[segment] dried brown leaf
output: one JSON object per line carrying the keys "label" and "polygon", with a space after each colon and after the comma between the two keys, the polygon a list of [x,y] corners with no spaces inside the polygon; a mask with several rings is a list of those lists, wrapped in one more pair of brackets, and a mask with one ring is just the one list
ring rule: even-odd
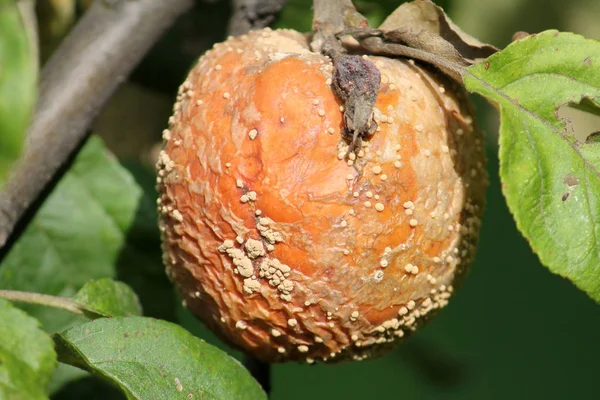
{"label": "dried brown leaf", "polygon": [[[472,63],[477,59],[486,58],[499,50],[493,46],[483,43],[464,32],[450,20],[441,8],[429,0],[417,0],[403,4],[387,17],[379,28],[391,37],[400,36],[397,31],[402,28],[400,39],[409,46],[421,49],[430,52],[441,51],[443,56],[457,57],[455,53],[449,49],[448,44],[456,50],[464,60]],[[413,40],[413,44],[405,40]]]}
{"label": "dried brown leaf", "polygon": [[408,26],[404,26],[394,30],[384,33],[384,39],[392,42],[404,44],[412,48],[423,50],[445,58],[451,61],[464,65],[470,65],[452,44],[440,36],[427,30]]}

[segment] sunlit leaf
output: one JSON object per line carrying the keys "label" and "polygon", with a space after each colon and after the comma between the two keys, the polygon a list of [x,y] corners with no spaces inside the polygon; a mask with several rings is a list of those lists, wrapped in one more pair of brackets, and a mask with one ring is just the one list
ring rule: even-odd
{"label": "sunlit leaf", "polygon": [[567,278],[597,301],[600,301],[600,143],[591,139],[585,142],[578,141],[573,133],[566,129],[566,122],[557,116],[560,106],[583,101],[587,107],[600,107],[600,42],[569,33],[547,31],[515,42],[501,52],[470,68],[465,76],[465,83],[468,89],[478,93],[498,104],[501,114],[500,145],[500,172],[505,197],[519,228],[541,260],[550,270]]}

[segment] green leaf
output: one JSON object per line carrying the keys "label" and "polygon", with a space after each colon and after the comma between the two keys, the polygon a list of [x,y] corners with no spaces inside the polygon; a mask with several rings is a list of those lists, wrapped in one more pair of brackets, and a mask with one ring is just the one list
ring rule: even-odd
{"label": "green leaf", "polygon": [[557,116],[560,106],[582,102],[587,106],[600,107],[600,42],[584,38],[575,34],[547,31],[513,43],[504,50],[481,63],[470,67],[464,77],[467,89],[480,94],[499,105],[501,114],[500,143],[500,172],[505,197],[519,228],[541,260],[550,270],[567,278],[597,301],[600,301],[600,143],[591,139],[582,144],[566,128],[566,122]]}
{"label": "green leaf", "polygon": [[197,338],[179,326],[168,322],[141,317],[98,319],[54,336],[60,361],[76,366],[102,376],[120,387],[130,399],[221,399],[225,400],[246,399],[266,399],[266,395],[244,367],[225,353]]}
{"label": "green leaf", "polygon": [[128,232],[126,245],[120,253],[117,268],[117,279],[127,283],[135,292],[139,298],[144,311],[144,315],[173,322],[176,321],[176,310],[179,303],[173,286],[166,274],[162,260],[162,253],[160,237],[157,221],[156,199],[158,195],[155,188],[156,177],[154,169],[143,168],[139,163],[125,163],[124,165],[133,176],[143,191],[143,195],[140,200],[135,220]]}
{"label": "green leaf", "polygon": [[35,103],[37,92],[36,88],[38,69],[37,52],[33,38],[34,33],[29,30],[25,10],[21,13],[17,2],[13,0],[0,0],[0,189],[12,164],[20,155],[25,139],[26,132]]}
{"label": "green leaf", "polygon": [[[35,292],[71,298],[88,280],[115,276],[115,267],[122,248],[125,244],[127,232],[134,220],[141,192],[132,177],[106,150],[100,139],[92,136],[83,148],[70,169],[44,203],[21,237],[7,255],[0,267],[0,288]],[[76,322],[78,317],[53,309],[41,307],[22,306],[31,314],[40,320],[45,330],[52,332],[62,330]]]}
{"label": "green leaf", "polygon": [[138,316],[142,314],[141,306],[136,295],[128,285],[107,278],[88,281],[76,295],[73,300],[91,310],[95,313],[107,317],[130,316]]}
{"label": "green leaf", "polygon": [[27,315],[22,311],[12,306],[10,302],[0,298],[0,399],[26,399],[30,400],[47,399],[46,391],[52,372],[56,366],[56,354],[49,336],[39,329],[39,323],[33,318]]}

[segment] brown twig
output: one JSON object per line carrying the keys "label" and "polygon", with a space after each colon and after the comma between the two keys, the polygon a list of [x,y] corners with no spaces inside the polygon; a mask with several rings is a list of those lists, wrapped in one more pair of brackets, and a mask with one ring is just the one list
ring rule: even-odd
{"label": "brown twig", "polygon": [[54,54],[44,68],[41,75],[40,96],[28,137],[27,149],[5,188],[0,194],[0,249],[4,246],[17,223],[59,169],[86,136],[86,130],[114,91],[154,43],[179,16],[193,5],[193,0],[119,0],[115,1],[96,1]]}
{"label": "brown twig", "polygon": [[11,290],[0,290],[0,298],[2,298],[14,302],[33,304],[61,309],[76,314],[83,315],[90,319],[108,317],[108,315],[104,313],[79,303],[72,299],[61,297],[37,293]]}
{"label": "brown twig", "polygon": [[311,44],[313,51],[318,51],[330,57],[333,63],[334,69],[332,86],[336,95],[344,105],[344,125],[343,136],[350,141],[350,152],[360,149],[362,139],[370,136],[376,131],[377,125],[372,117],[380,85],[380,73],[374,64],[358,55],[349,55],[337,36],[341,32],[348,30],[355,30],[359,33],[369,29],[367,19],[357,11],[350,0],[314,0],[313,38]]}
{"label": "brown twig", "polygon": [[433,54],[423,50],[396,43],[387,43],[378,37],[370,37],[365,39],[359,40],[364,49],[375,55],[384,55],[398,57],[403,57],[421,60],[434,65],[453,79],[458,82],[462,82],[462,75],[467,68],[463,65],[441,57],[437,57]]}
{"label": "brown twig", "polygon": [[232,0],[233,9],[233,13],[229,23],[228,30],[229,35],[236,36],[249,32],[249,31],[263,28],[269,25],[275,18],[277,14],[285,4],[286,0]]}
{"label": "brown twig", "polygon": [[314,33],[311,45],[312,51],[320,52],[325,42],[329,42],[330,47],[332,44],[330,39],[338,33],[349,28],[365,28],[367,24],[366,20],[361,14],[357,12],[351,0],[314,0],[314,13],[312,29]]}
{"label": "brown twig", "polygon": [[69,299],[65,298],[36,293],[8,290],[0,290],[0,298],[2,298],[13,302],[17,302],[40,305],[62,309],[76,314],[85,315],[83,314],[89,310],[79,304]]}

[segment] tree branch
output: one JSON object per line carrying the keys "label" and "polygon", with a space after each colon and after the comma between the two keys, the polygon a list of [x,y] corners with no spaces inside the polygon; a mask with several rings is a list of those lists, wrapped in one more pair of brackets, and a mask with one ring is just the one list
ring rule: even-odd
{"label": "tree branch", "polygon": [[193,0],[112,0],[95,2],[47,63],[41,74],[40,96],[28,137],[27,149],[0,196],[0,249],[5,245],[16,224],[65,161],[85,137],[87,129],[111,95],[155,42],[174,22],[178,16],[193,6]]}
{"label": "tree branch", "polygon": [[413,59],[421,60],[433,65],[453,79],[457,82],[462,83],[463,81],[462,75],[466,70],[466,66],[457,62],[431,53],[417,48],[413,48],[405,45],[394,43],[386,43],[381,38],[375,37],[370,37],[365,39],[360,40],[360,44],[368,51],[373,54],[392,56],[398,57],[400,56]]}
{"label": "tree branch", "polygon": [[229,35],[234,36],[240,35],[246,33],[251,30],[261,29],[269,25],[274,19],[276,15],[284,5],[287,0],[232,0],[233,9],[233,13],[229,23],[228,31]]}

